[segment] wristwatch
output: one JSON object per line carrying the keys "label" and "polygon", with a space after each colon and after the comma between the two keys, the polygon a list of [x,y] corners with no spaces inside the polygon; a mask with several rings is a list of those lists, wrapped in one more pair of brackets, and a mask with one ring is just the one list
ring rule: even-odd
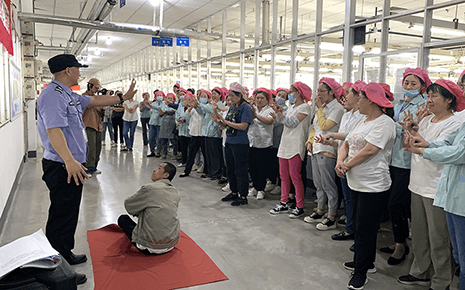
{"label": "wristwatch", "polygon": [[121,96],[123,95],[116,95],[119,97],[120,103],[123,103],[124,101],[123,97]]}

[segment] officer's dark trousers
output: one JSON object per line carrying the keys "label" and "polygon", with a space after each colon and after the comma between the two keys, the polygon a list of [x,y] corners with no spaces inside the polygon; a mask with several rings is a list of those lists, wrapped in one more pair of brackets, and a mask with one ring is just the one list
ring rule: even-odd
{"label": "officer's dark trousers", "polygon": [[68,174],[63,163],[42,159],[42,164],[44,173],[42,178],[45,182],[50,192],[50,205],[48,218],[46,226],[46,235],[53,248],[66,257],[74,247],[74,237],[77,225],[83,186],[81,183],[78,187],[72,177],[70,184],[67,183]]}

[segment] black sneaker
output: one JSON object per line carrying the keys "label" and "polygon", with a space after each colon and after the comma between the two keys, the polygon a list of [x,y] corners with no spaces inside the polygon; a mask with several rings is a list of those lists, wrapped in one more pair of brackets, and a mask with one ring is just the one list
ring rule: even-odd
{"label": "black sneaker", "polygon": [[337,223],[341,225],[346,225],[346,219],[340,219]]}
{"label": "black sneaker", "polygon": [[302,216],[303,216],[304,212],[303,208],[299,208],[297,207],[289,214],[289,218],[294,219],[298,218]]}
{"label": "black sneaker", "polygon": [[[353,261],[349,261],[351,262],[347,262],[343,263],[343,267],[347,270],[354,271],[355,269],[355,262]],[[372,263],[372,264],[369,268],[367,272],[371,274],[373,274],[377,272],[377,270],[374,263]]]}
{"label": "black sneaker", "polygon": [[229,193],[229,194],[222,198],[221,201],[233,201],[239,198],[238,194]]}
{"label": "black sneaker", "polygon": [[238,198],[233,201],[232,200],[231,206],[237,206],[244,205],[248,204],[248,202],[247,198],[241,198],[243,197],[239,198]]}
{"label": "black sneaker", "polygon": [[287,213],[288,211],[288,207],[286,203],[281,202],[277,204],[276,207],[270,210],[270,213],[273,214]]}
{"label": "black sneaker", "polygon": [[296,198],[290,198],[289,196],[288,200],[287,205],[289,209],[290,210],[294,210],[296,207]]}
{"label": "black sneaker", "polygon": [[325,214],[324,213],[320,215],[318,212],[314,211],[311,215],[304,218],[304,221],[308,223],[317,222],[322,222]]}
{"label": "black sneaker", "polygon": [[354,274],[351,278],[348,284],[348,289],[358,290],[362,290],[364,287],[368,282],[368,281],[367,277],[360,274]]}
{"label": "black sneaker", "polygon": [[417,278],[409,274],[399,277],[397,280],[399,283],[407,285],[414,285],[429,286],[430,284],[431,279],[427,278],[428,279],[423,279]]}
{"label": "black sneaker", "polygon": [[76,273],[76,284],[79,285],[84,284],[87,280],[87,278],[85,274]]}
{"label": "black sneaker", "polygon": [[354,240],[354,234],[348,234],[344,231],[340,232],[331,236],[332,239],[337,241],[344,240]]}
{"label": "black sneaker", "polygon": [[355,243],[353,244],[349,247],[349,249],[351,252],[355,252]]}
{"label": "black sneaker", "polygon": [[324,231],[326,230],[335,229],[337,228],[337,225],[334,219],[333,221],[328,218],[325,218],[322,222],[316,225],[316,229]]}
{"label": "black sneaker", "polygon": [[228,182],[228,179],[225,177],[221,177],[221,178],[218,182],[218,184],[224,184]]}
{"label": "black sneaker", "polygon": [[151,152],[151,153],[146,156],[148,157],[154,157],[157,155],[153,152]]}

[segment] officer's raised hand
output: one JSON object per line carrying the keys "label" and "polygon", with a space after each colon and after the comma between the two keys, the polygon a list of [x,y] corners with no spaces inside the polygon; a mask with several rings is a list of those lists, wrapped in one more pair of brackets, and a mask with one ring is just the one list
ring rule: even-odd
{"label": "officer's raised hand", "polygon": [[136,94],[138,90],[134,90],[135,88],[136,83],[135,79],[132,79],[131,84],[127,92],[123,95],[123,99],[126,100],[132,99],[135,94]]}

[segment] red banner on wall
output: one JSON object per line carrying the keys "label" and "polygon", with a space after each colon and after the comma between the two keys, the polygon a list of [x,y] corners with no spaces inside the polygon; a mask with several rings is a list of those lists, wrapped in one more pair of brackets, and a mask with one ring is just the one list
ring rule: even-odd
{"label": "red banner on wall", "polygon": [[10,1],[12,0],[1,0],[0,5],[0,43],[2,43],[6,49],[9,53],[9,54],[13,55],[13,45],[11,29],[11,8]]}

